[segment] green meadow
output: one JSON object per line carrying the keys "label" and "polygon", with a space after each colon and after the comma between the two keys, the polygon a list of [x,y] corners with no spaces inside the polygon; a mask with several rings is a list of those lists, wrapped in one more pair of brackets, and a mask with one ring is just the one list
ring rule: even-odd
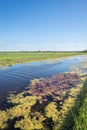
{"label": "green meadow", "polygon": [[87,54],[87,52],[58,52],[46,51],[44,52],[38,51],[34,52],[0,52],[0,66],[9,65],[13,65],[14,64],[27,62],[40,60],[51,59],[60,58],[65,57],[78,55],[82,55]]}

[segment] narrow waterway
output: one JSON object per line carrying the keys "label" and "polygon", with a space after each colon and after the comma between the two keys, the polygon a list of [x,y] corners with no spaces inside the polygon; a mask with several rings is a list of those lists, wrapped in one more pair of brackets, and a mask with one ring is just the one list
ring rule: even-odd
{"label": "narrow waterway", "polygon": [[0,67],[0,100],[4,100],[2,99],[7,96],[10,91],[14,91],[18,92],[25,88],[29,83],[31,79],[46,77],[50,77],[55,74],[61,73],[69,71],[70,66],[73,66],[87,60],[87,56],[74,56],[76,57],[71,57],[63,59],[55,60],[48,60],[42,61],[32,62],[21,64],[17,64],[12,66],[4,67]]}

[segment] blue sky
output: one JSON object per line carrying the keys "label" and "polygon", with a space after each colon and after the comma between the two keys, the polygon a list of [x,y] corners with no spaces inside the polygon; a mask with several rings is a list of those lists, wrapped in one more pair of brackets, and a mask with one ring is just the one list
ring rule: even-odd
{"label": "blue sky", "polygon": [[65,51],[78,50],[82,50],[87,49],[87,0],[0,0],[0,51],[23,51],[42,50]]}

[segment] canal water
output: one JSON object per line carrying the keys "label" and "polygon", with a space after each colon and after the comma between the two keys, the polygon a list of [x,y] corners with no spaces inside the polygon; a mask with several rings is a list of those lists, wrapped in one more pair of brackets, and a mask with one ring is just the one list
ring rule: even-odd
{"label": "canal water", "polygon": [[25,63],[21,64],[17,64],[12,66],[4,67],[0,67],[0,101],[1,101],[7,96],[10,91],[16,91],[17,93],[23,90],[30,82],[30,80],[37,78],[50,77],[55,74],[66,72],[70,71],[70,66],[73,66],[77,64],[82,64],[80,63],[87,60],[87,56],[73,56],[75,57],[70,57],[62,59],[51,60],[47,60],[34,62]]}

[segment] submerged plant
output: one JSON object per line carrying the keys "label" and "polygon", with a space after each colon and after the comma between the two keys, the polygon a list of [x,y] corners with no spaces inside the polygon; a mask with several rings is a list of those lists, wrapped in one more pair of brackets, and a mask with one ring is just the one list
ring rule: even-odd
{"label": "submerged plant", "polygon": [[43,128],[42,122],[40,122],[40,121],[35,118],[37,117],[33,117],[31,120],[28,116],[28,118],[25,118],[19,121],[16,121],[15,126],[13,127],[18,128],[20,128],[22,130],[33,130],[38,129],[36,130],[40,129],[39,130],[42,128]]}
{"label": "submerged plant", "polygon": [[7,123],[8,117],[6,111],[1,111],[0,109],[0,128],[2,129],[7,127]]}
{"label": "submerged plant", "polygon": [[46,106],[45,110],[45,114],[47,118],[52,118],[52,119],[55,123],[57,119],[58,121],[59,114],[60,114],[57,109],[57,104],[54,102],[52,102]]}

